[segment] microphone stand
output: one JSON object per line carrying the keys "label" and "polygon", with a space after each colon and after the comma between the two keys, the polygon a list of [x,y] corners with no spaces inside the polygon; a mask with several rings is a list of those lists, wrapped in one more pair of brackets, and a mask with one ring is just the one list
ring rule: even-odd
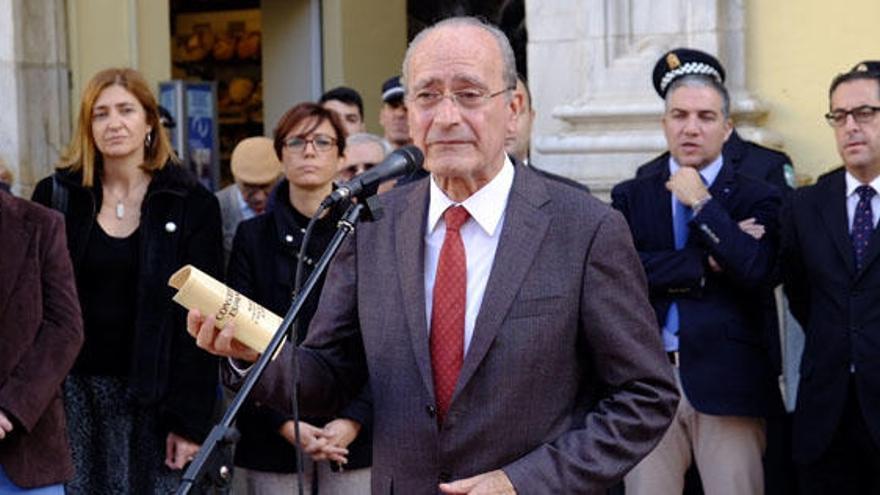
{"label": "microphone stand", "polygon": [[[313,291],[317,283],[347,236],[354,232],[355,226],[362,217],[366,221],[376,220],[381,217],[381,209],[375,195],[353,204],[348,208],[337,226],[337,231],[301,290],[296,296],[283,320],[267,347],[246,375],[244,381],[218,424],[214,426],[193,460],[183,475],[181,482],[176,493],[180,495],[188,494],[198,480],[207,475],[210,481],[209,487],[222,488],[227,486],[231,479],[231,467],[224,465],[219,455],[218,446],[228,445],[237,441],[238,433],[232,425],[241,408],[272,359],[288,335],[305,302]],[[299,386],[294,383],[294,390]]]}

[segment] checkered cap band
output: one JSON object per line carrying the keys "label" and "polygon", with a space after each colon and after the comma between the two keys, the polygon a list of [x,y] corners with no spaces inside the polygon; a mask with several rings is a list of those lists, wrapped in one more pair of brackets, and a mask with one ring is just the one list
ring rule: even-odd
{"label": "checkered cap band", "polygon": [[714,68],[707,64],[699,62],[688,62],[677,68],[666,73],[661,80],[660,85],[660,90],[665,94],[667,88],[673,81],[679,77],[687,75],[698,74],[707,75],[713,77],[716,81],[721,82],[721,74]]}

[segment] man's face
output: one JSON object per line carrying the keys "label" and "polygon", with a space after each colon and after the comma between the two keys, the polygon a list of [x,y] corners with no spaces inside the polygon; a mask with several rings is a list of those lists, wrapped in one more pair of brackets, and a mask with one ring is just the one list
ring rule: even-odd
{"label": "man's face", "polygon": [[385,139],[395,147],[399,147],[409,143],[411,140],[407,118],[408,112],[403,100],[399,99],[384,103],[380,112],[380,125],[384,128]]}
{"label": "man's face", "polygon": [[[503,81],[502,58],[498,44],[491,34],[477,27],[452,25],[437,29],[432,32],[415,47],[411,55],[407,77],[408,97],[411,101],[409,122],[414,144],[423,150],[425,155],[424,167],[439,178],[487,181],[494,177],[503,165],[505,136],[515,131],[516,117],[520,103],[507,92]],[[451,94],[477,94],[487,95],[498,94],[466,108],[452,100]],[[419,95],[442,94],[440,101],[430,106],[419,105]]]}
{"label": "man's face", "polygon": [[514,92],[514,98],[520,98],[522,102],[520,109],[517,115],[516,128],[515,132],[507,136],[505,143],[506,151],[519,160],[524,162],[529,156],[530,144],[532,124],[535,114],[523,82],[518,80],[516,89]]}
{"label": "man's face", "polygon": [[237,180],[236,183],[245,201],[252,210],[257,213],[262,213],[265,209],[267,205],[269,196],[277,181],[273,181],[263,184],[249,183]]}
{"label": "man's face", "polygon": [[381,145],[371,142],[360,142],[355,144],[350,144],[346,146],[345,155],[345,161],[341,164],[337,174],[337,181],[342,182],[351,180],[354,177],[370,169],[381,162],[384,158],[384,151]]}
{"label": "man's face", "polygon": [[[834,129],[838,151],[847,169],[857,177],[869,180],[880,174],[880,118],[875,114],[871,121],[864,123],[856,123],[852,115],[848,115],[843,125]],[[831,111],[846,111],[863,106],[880,106],[880,88],[876,80],[858,79],[840,84],[831,95]]]}
{"label": "man's face", "polygon": [[706,86],[681,86],[674,89],[672,93],[667,97],[666,110],[662,119],[662,124],[670,153],[680,165],[701,169],[716,159],[720,154],[724,143],[732,132],[732,123],[724,117],[722,110],[722,97],[714,88]]}
{"label": "man's face", "polygon": [[359,113],[357,105],[351,104],[347,104],[338,100],[329,100],[322,103],[323,107],[337,113],[341,120],[348,136],[359,133],[365,132],[365,126],[362,115]]}

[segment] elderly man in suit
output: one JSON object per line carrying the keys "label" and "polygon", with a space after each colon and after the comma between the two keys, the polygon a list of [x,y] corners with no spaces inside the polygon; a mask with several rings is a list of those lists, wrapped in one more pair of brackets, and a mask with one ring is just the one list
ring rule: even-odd
{"label": "elderly man in suit", "polygon": [[[432,177],[379,195],[386,215],[378,222],[360,225],[355,238],[343,247],[332,264],[308,338],[299,352],[301,404],[310,413],[331,413],[362,387],[358,377],[367,373],[372,393],[375,438],[372,492],[381,494],[602,493],[655,446],[672,416],[677,396],[647,297],[644,274],[621,216],[580,189],[512,165],[504,150],[505,135],[513,129],[520,100],[511,93],[515,85],[514,57],[504,34],[473,18],[451,18],[420,33],[410,45],[403,66],[412,134]],[[253,359],[235,340],[230,328],[214,329],[214,320],[191,311],[187,325],[201,347],[215,353]],[[261,381],[256,394],[284,407],[292,387],[288,360],[282,354]]]}
{"label": "elderly man in suit", "polygon": [[794,422],[793,455],[800,468],[801,493],[880,493],[880,323],[880,260],[880,240],[876,228],[880,208],[880,116],[880,63],[868,62],[836,77],[830,87],[830,110],[825,116],[833,130],[844,167],[821,177],[815,185],[794,191],[783,213],[783,279],[792,312],[802,325],[806,335]]}
{"label": "elderly man in suit", "polygon": [[83,342],[83,324],[61,215],[0,190],[0,321],[0,454],[0,493],[38,493],[42,495],[64,494],[63,482],[71,480],[74,473],[67,437],[61,391],[61,384],[74,362]]}
{"label": "elderly man in suit", "polygon": [[668,58],[668,69],[660,78],[666,109],[661,121],[670,150],[665,168],[618,185],[612,191],[613,205],[627,217],[636,246],[647,273],[651,297],[671,365],[675,369],[683,396],[675,419],[658,447],[625,478],[627,494],[681,494],[686,470],[695,458],[706,493],[764,493],[762,458],[766,437],[763,417],[782,408],[771,352],[770,337],[764,330],[762,308],[764,290],[772,279],[777,247],[777,218],[781,195],[775,187],[736,172],[722,152],[723,144],[731,132],[728,96],[712,58],[689,61]]}

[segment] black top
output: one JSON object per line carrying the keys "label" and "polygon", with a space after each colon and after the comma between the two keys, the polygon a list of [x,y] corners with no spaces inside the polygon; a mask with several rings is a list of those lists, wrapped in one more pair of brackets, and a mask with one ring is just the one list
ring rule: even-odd
{"label": "black top", "polygon": [[[281,316],[285,315],[291,303],[298,254],[309,219],[291,206],[289,199],[289,183],[284,179],[275,190],[266,213],[240,223],[234,239],[227,275],[227,285]],[[290,417],[269,407],[248,401],[238,415],[237,426],[241,434],[235,453],[235,464],[245,468],[276,472],[294,472],[296,467],[293,447],[278,434],[278,428]],[[338,205],[316,223],[307,249],[302,279],[304,283],[336,232],[336,226],[348,203]],[[348,470],[371,466],[371,418],[348,407],[340,416],[357,420],[363,427],[350,448]],[[302,341],[307,333],[308,326],[316,309],[323,282],[322,277],[311,296],[303,306],[298,319],[300,326],[298,340]],[[301,418],[317,426],[323,426],[330,418]]]}
{"label": "black top", "polygon": [[139,228],[127,237],[120,238],[109,236],[97,222],[96,227],[91,231],[82,263],[79,290],[84,322],[85,341],[72,373],[94,375],[127,376],[130,371],[133,340],[135,331],[138,261]]}
{"label": "black top", "polygon": [[[211,428],[217,394],[217,358],[201,350],[186,330],[186,310],[172,300],[175,290],[168,286],[169,277],[184,265],[190,264],[217,278],[222,276],[222,235],[219,205],[215,196],[199,184],[193,174],[185,168],[170,163],[161,169],[152,172],[152,179],[142,203],[137,248],[138,257],[136,284],[134,333],[128,375],[128,390],[140,405],[158,407],[161,432],[173,432],[200,443]],[[40,181],[34,191],[33,200],[47,206],[54,206],[65,214],[67,240],[78,287],[89,277],[82,276],[87,247],[97,224],[98,206],[102,204],[102,187],[97,173],[94,186],[83,187],[81,172],[60,169],[55,174]],[[66,191],[67,201],[56,205],[53,199],[59,191]]]}

